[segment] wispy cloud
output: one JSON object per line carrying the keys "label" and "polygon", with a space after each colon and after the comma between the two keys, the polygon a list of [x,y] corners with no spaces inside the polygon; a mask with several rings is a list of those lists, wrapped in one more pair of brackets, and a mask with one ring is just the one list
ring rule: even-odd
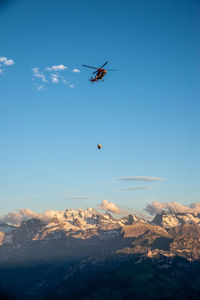
{"label": "wispy cloud", "polygon": [[72,70],[73,73],[80,73],[80,70],[75,68],[75,69]]}
{"label": "wispy cloud", "polygon": [[57,74],[51,74],[50,76],[52,84],[53,83],[59,83],[59,77],[61,77]]}
{"label": "wispy cloud", "polygon": [[67,66],[65,66],[62,64],[60,65],[55,65],[50,67],[46,67],[45,70],[50,72],[53,71],[62,71],[67,69]]}
{"label": "wispy cloud", "polygon": [[196,202],[189,205],[190,206],[185,206],[177,202],[169,202],[161,203],[157,201],[155,201],[145,207],[145,211],[152,215],[154,215],[158,213],[162,213],[162,211],[169,211],[179,213],[200,213],[200,202]]}
{"label": "wispy cloud", "polygon": [[81,200],[84,199],[82,200],[91,199],[95,199],[95,197],[93,196],[89,196],[85,195],[87,196],[69,196],[65,197],[68,199],[77,200]]}
{"label": "wispy cloud", "polygon": [[65,192],[64,190],[64,195],[65,199],[80,200],[93,199],[97,198],[95,196],[91,195],[89,195],[91,194],[83,191],[77,190],[66,190]]}
{"label": "wispy cloud", "polygon": [[4,57],[0,56],[0,74],[2,74],[6,68],[6,67],[14,65],[14,63],[15,63],[13,59],[9,59],[6,57]]}
{"label": "wispy cloud", "polygon": [[45,76],[44,73],[39,71],[39,68],[35,68],[37,67],[33,68],[32,69],[33,75],[33,79],[34,79],[38,78],[39,79],[43,82],[48,82],[48,81]]}
{"label": "wispy cloud", "polygon": [[74,84],[69,84],[70,89],[71,88],[74,88]]}
{"label": "wispy cloud", "polygon": [[[68,70],[68,67],[62,64],[58,65],[54,65],[50,67],[46,67],[41,70],[37,67],[32,68],[32,78],[35,82],[34,85],[37,89],[38,90],[43,90],[46,85],[46,83],[52,83],[57,84],[62,83],[66,85],[70,88],[72,88],[76,85],[65,75],[65,71]],[[76,70],[78,69],[73,69]],[[45,86],[44,84],[45,82]]]}
{"label": "wispy cloud", "polygon": [[44,84],[39,85],[37,84],[35,85],[38,91],[39,91],[43,89],[44,89]]}
{"label": "wispy cloud", "polygon": [[139,186],[137,187],[132,187],[122,188],[121,191],[132,190],[143,190],[150,189],[153,187],[151,186]]}
{"label": "wispy cloud", "polygon": [[118,180],[129,181],[163,181],[167,179],[158,177],[145,176],[135,176],[131,177],[123,177],[118,179]]}

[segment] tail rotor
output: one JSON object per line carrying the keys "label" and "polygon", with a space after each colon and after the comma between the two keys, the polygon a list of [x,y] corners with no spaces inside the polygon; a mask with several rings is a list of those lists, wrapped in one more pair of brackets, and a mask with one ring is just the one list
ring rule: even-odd
{"label": "tail rotor", "polygon": [[95,78],[91,77],[92,78],[88,80],[91,82],[97,81],[95,79]]}

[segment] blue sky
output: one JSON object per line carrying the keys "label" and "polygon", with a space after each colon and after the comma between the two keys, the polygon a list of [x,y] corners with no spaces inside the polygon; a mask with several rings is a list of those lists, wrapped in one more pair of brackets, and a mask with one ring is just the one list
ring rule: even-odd
{"label": "blue sky", "polygon": [[[14,64],[1,66],[0,83],[0,198],[1,204],[0,213],[22,208],[27,208],[35,210],[96,207],[104,198],[120,206],[140,209],[152,201],[176,201],[186,204],[199,201],[199,187],[198,189],[200,163],[199,156],[200,145],[199,134],[200,125],[199,116],[200,111],[199,102],[199,71],[200,63],[199,54],[200,2],[196,0],[141,0],[132,1],[60,0],[21,0],[16,1],[5,1],[0,6],[0,56],[13,60]],[[88,80],[91,74],[90,70],[80,65],[85,64],[99,66],[108,60],[108,67],[119,72],[108,72],[104,82],[91,84]],[[121,177],[145,176],[167,178],[163,181],[117,180]],[[65,65],[67,69],[56,72],[49,72],[46,67]],[[33,68],[38,68],[38,73],[46,76],[43,82],[40,77],[34,77]],[[152,188],[131,190],[121,190],[126,188],[143,186]],[[51,74],[60,75],[58,83],[52,82]],[[98,143],[103,145],[101,152],[95,147]],[[77,68],[81,73],[71,71]]]}

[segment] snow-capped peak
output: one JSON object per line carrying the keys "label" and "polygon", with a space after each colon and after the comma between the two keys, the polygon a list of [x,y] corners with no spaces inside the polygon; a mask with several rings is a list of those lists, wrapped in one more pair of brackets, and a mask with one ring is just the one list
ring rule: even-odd
{"label": "snow-capped peak", "polygon": [[171,211],[164,211],[160,214],[156,214],[156,215],[153,220],[152,223],[163,227],[166,228],[170,228],[178,226],[180,226],[187,223],[190,224],[200,224],[200,214],[194,213],[179,213]]}

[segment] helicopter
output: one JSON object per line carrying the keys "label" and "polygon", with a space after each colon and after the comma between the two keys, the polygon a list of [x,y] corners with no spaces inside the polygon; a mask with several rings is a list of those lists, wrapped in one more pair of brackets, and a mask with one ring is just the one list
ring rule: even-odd
{"label": "helicopter", "polygon": [[91,79],[88,79],[92,82],[96,82],[102,80],[103,82],[103,77],[106,75],[107,71],[116,71],[118,70],[104,69],[102,68],[109,62],[107,61],[99,68],[98,68],[86,65],[82,65],[82,66],[94,69],[96,69],[96,71],[95,71],[91,74],[95,74],[97,75],[93,78],[91,75]]}

